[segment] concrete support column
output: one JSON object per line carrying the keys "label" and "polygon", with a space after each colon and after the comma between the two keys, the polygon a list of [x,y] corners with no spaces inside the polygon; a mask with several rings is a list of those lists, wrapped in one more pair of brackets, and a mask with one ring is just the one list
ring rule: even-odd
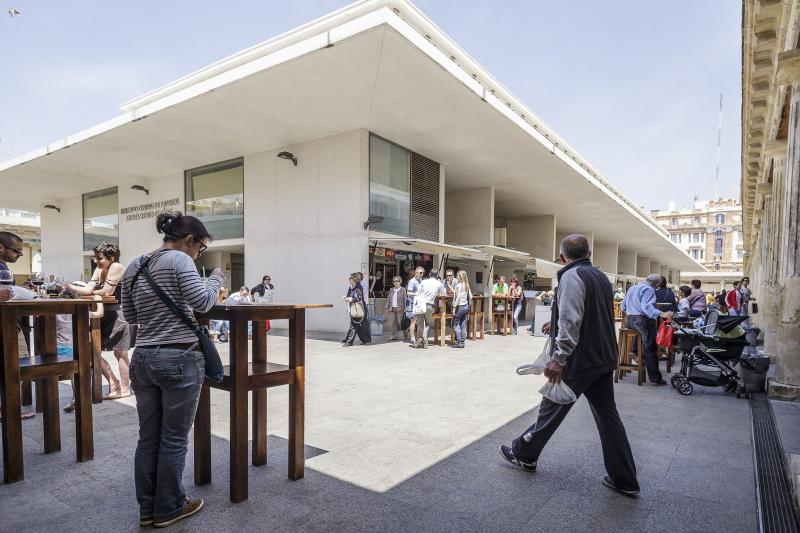
{"label": "concrete support column", "polygon": [[636,275],[640,277],[646,277],[652,273],[650,267],[650,257],[639,256],[637,255]]}
{"label": "concrete support column", "polygon": [[619,250],[618,255],[618,272],[627,275],[637,275],[637,252],[634,250]]}
{"label": "concrete support column", "polygon": [[494,244],[494,209],[495,203],[493,187],[481,188],[447,193],[445,213],[444,241],[448,243],[465,244]]}
{"label": "concrete support column", "polygon": [[606,273],[614,275],[618,274],[619,248],[618,243],[614,242],[595,242],[591,258],[594,265]]}
{"label": "concrete support column", "polygon": [[662,276],[666,278],[669,284],[670,275],[669,277],[670,272],[668,266],[664,265],[661,265],[660,268],[659,272]]}
{"label": "concrete support column", "polygon": [[556,240],[556,217],[552,215],[517,218],[510,218],[506,219],[507,237],[507,246],[530,254],[534,257],[550,261],[554,261],[558,255],[558,248],[560,243]]}
{"label": "concrete support column", "polygon": [[781,310],[779,315],[775,378],[770,384],[770,395],[777,398],[796,400],[800,399],[800,195],[800,124],[797,119],[800,103],[800,71],[793,76],[789,119],[788,148],[783,185],[783,194],[775,198],[782,198],[781,215],[781,226],[783,230],[779,251],[780,263],[779,279],[781,283]]}
{"label": "concrete support column", "polygon": [[651,274],[661,274],[661,263],[658,261],[651,260],[650,264],[650,268]]}

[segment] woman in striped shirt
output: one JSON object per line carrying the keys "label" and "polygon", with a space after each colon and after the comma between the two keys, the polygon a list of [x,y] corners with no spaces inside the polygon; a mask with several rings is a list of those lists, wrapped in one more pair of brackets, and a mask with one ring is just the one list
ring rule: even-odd
{"label": "woman in striped shirt", "polygon": [[203,499],[188,500],[181,483],[188,444],[188,434],[193,422],[205,374],[204,358],[195,333],[164,304],[141,271],[144,261],[156,283],[187,317],[193,317],[193,311],[206,312],[216,303],[223,278],[222,271],[215,269],[204,285],[193,262],[207,247],[212,237],[199,219],[177,213],[162,213],[156,219],[157,232],[164,234],[162,247],[130,264],[124,274],[122,284],[122,311],[129,322],[139,324],[137,343],[130,366],[131,386],[136,395],[140,429],[135,458],[135,478],[137,499],[140,507],[140,526],[164,527],[194,514],[203,507]]}

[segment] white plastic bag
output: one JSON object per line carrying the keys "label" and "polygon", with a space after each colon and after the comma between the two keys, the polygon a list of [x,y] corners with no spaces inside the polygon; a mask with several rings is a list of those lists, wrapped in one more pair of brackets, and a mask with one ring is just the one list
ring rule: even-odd
{"label": "white plastic bag", "polygon": [[532,374],[539,375],[543,374],[545,368],[551,357],[551,339],[548,337],[543,348],[541,353],[538,357],[532,364],[528,364],[518,367],[516,371],[518,375],[527,375]]}
{"label": "white plastic bag", "polygon": [[563,404],[567,404],[575,402],[577,398],[575,394],[569,386],[563,380],[555,384],[554,382],[547,381],[539,391],[543,396],[556,403]]}

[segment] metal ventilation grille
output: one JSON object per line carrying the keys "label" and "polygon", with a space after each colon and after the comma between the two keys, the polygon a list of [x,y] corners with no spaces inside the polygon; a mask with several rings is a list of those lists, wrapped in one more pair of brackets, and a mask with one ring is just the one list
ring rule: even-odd
{"label": "metal ventilation grille", "polygon": [[423,156],[412,152],[411,161],[411,237],[435,241],[439,241],[439,205],[440,183],[440,168],[439,164]]}
{"label": "metal ventilation grille", "polygon": [[750,400],[758,501],[760,525],[760,531],[767,533],[777,532],[796,533],[800,528],[794,506],[792,486],[787,473],[786,458],[770,403],[765,394],[753,393]]}

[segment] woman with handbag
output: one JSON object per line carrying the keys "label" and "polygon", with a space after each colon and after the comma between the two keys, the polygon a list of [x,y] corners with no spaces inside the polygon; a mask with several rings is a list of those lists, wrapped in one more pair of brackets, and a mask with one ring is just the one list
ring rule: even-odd
{"label": "woman with handbag", "polygon": [[125,316],[130,322],[139,324],[137,343],[130,366],[131,385],[136,395],[140,429],[135,458],[135,481],[137,498],[140,508],[140,526],[165,527],[199,511],[203,505],[203,499],[188,500],[183,488],[182,479],[188,443],[188,434],[194,419],[204,378],[217,379],[221,363],[217,366],[208,351],[209,340],[200,338],[201,333],[192,311],[206,312],[216,303],[224,275],[216,268],[203,284],[194,262],[205,250],[212,237],[199,219],[177,213],[161,213],[156,220],[157,231],[164,234],[162,247],[130,264],[124,273],[122,285],[122,305]]}
{"label": "woman with handbag", "polygon": [[347,293],[342,299],[348,303],[348,309],[350,320],[350,326],[345,338],[342,342],[342,346],[352,346],[357,335],[362,345],[370,344],[370,339],[365,332],[369,327],[365,311],[366,306],[362,290],[355,274],[349,275],[349,287]]}

